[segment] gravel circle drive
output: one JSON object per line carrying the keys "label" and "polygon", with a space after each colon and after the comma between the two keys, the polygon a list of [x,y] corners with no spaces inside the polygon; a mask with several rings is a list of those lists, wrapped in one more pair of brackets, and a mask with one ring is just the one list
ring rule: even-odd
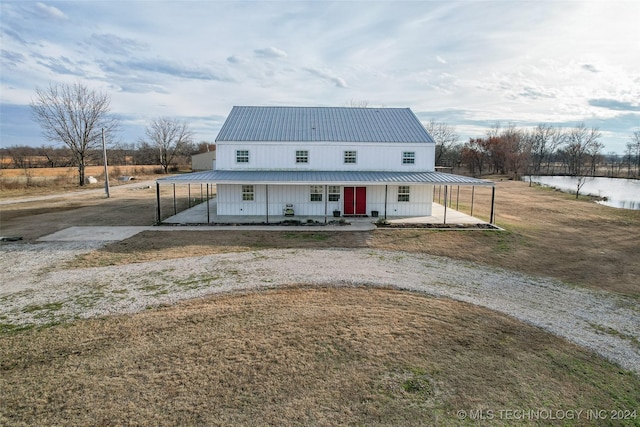
{"label": "gravel circle drive", "polygon": [[536,277],[467,262],[422,254],[366,249],[330,249],[326,250],[288,249],[262,250],[92,268],[59,270],[60,263],[100,247],[104,242],[51,242],[32,244],[11,243],[0,246],[0,322],[5,328],[12,325],[43,324],[124,313],[133,313],[155,306],[171,304],[182,300],[230,291],[298,284],[341,286],[385,286],[468,302],[504,313],[574,342],[640,375],[640,308],[636,299],[616,294],[574,287],[553,279]]}

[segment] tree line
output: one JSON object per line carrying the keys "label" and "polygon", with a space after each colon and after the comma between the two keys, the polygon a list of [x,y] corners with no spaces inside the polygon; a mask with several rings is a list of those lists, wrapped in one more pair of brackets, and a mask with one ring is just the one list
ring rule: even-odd
{"label": "tree line", "polygon": [[[77,167],[68,147],[64,147],[48,145],[43,145],[39,147],[25,146],[12,146],[0,149],[0,163],[3,168],[17,168],[21,169],[38,168]],[[165,168],[160,162],[160,153],[159,149],[146,142],[126,143],[118,142],[111,145],[107,151],[107,163],[112,166],[155,165],[164,172]],[[215,144],[206,141],[202,141],[197,143],[191,142],[183,144],[181,148],[176,151],[171,163],[164,162],[167,167],[167,171],[175,171],[178,167],[190,165],[192,155],[215,150]],[[92,149],[86,151],[86,166],[102,166],[104,162],[102,149]]]}
{"label": "tree line", "polygon": [[[16,146],[0,149],[0,167],[20,168],[73,166],[78,168],[79,185],[85,185],[85,166],[102,164],[103,145],[108,145],[107,162],[112,165],[158,164],[165,173],[179,164],[189,164],[191,155],[216,149],[214,145],[204,141],[197,144],[193,141],[193,132],[187,122],[168,117],[159,117],[151,120],[145,130],[145,136],[135,143],[127,144],[117,141],[119,126],[117,118],[111,114],[110,98],[107,94],[90,89],[83,83],[69,84],[51,84],[46,89],[36,88],[36,98],[30,103],[34,119],[39,124],[45,137],[52,143],[62,144],[63,148],[51,146],[33,147]],[[640,130],[633,133],[623,156],[612,153],[603,154],[602,134],[596,127],[589,128],[583,123],[571,128],[563,128],[541,123],[534,129],[495,125],[482,138],[472,138],[461,144],[455,127],[432,120],[425,126],[436,142],[435,161],[437,167],[448,168],[453,171],[478,176],[489,174],[506,174],[518,179],[524,175],[555,174],[561,173],[579,177],[600,175],[640,177]]]}
{"label": "tree line", "polygon": [[525,175],[551,175],[560,174],[580,177],[593,176],[640,177],[640,131],[634,131],[626,145],[625,153],[621,155],[613,152],[603,153],[603,145],[600,141],[602,134],[596,127],[589,128],[583,122],[571,128],[555,127],[548,124],[540,124],[534,128],[518,128],[512,124],[504,128],[499,125],[492,127],[483,138],[470,138],[466,143],[460,143],[454,127],[432,121],[427,126],[436,143],[436,165],[454,170],[459,173],[466,173],[477,176],[492,174],[508,175],[518,180]]}
{"label": "tree line", "polygon": [[[145,131],[146,137],[139,140],[133,147],[119,144],[116,136],[119,130],[119,122],[111,112],[111,101],[109,95],[89,88],[82,83],[68,84],[52,84],[45,88],[36,88],[36,97],[30,104],[34,120],[39,124],[46,139],[51,142],[66,145],[66,154],[50,147],[43,147],[39,150],[41,158],[46,158],[48,164],[69,164],[78,168],[79,186],[85,185],[85,170],[87,165],[97,162],[107,145],[111,148],[107,153],[107,163],[110,155],[115,164],[125,164],[129,161],[147,164],[159,164],[165,173],[183,157],[192,155],[197,150],[193,140],[193,132],[187,122],[169,117],[159,117],[151,120]],[[25,159],[34,160],[34,156],[24,156],[25,147],[12,147],[6,150],[16,167],[25,167]]]}

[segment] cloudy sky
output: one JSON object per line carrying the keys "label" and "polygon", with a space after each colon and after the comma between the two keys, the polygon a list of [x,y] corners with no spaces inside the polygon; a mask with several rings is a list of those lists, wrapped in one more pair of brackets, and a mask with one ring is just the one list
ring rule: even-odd
{"label": "cloudy sky", "polygon": [[568,127],[584,122],[589,127],[599,127],[606,152],[623,152],[633,130],[640,130],[640,1],[469,1],[268,1],[22,1],[3,0],[0,4],[1,36],[0,134],[2,146],[48,144],[31,118],[29,105],[36,87],[45,88],[51,83],[82,82],[111,96],[113,113],[122,121],[121,141],[131,143],[142,137],[149,120],[163,115],[188,120],[198,140],[213,141],[232,105],[344,106],[367,101],[369,106],[410,107],[424,123],[432,119],[455,126],[462,140],[483,135],[494,124],[528,126],[544,123]]}

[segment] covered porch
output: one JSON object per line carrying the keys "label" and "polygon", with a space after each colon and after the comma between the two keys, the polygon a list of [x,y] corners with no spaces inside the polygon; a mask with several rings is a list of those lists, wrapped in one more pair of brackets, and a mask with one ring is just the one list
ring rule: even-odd
{"label": "covered porch", "polygon": [[[217,216],[217,200],[214,198],[163,219],[162,223],[180,225],[185,224],[218,224],[222,225],[235,224],[283,224],[297,222],[304,224],[333,224],[343,222],[360,225],[373,224],[385,218],[379,217],[344,217],[301,215],[297,216],[270,215],[268,223],[264,215],[239,215],[235,216],[225,215]],[[488,222],[443,205],[438,203],[433,203],[431,215],[425,216],[397,217],[388,217],[385,221],[392,225],[399,224],[409,225],[413,224],[417,226],[427,224],[460,225],[489,224]]]}
{"label": "covered porch", "polygon": [[[371,223],[380,221],[390,224],[494,224],[495,187],[494,182],[438,172],[332,172],[310,171],[206,171],[163,178],[156,181],[157,195],[157,213],[158,223],[177,224],[259,224],[292,223],[324,224],[347,220],[351,223],[358,221]],[[336,215],[326,202],[328,198],[326,192],[327,186],[339,186],[344,189],[349,186],[373,186],[385,192],[379,194],[379,203],[358,218],[353,217],[343,218],[341,214]],[[281,186],[301,186],[310,185],[325,187],[324,209],[305,212],[296,211],[294,215],[284,215],[283,209],[273,208],[273,196],[270,204],[269,194]],[[264,191],[263,199],[254,203],[263,210],[254,214],[245,211],[238,215],[230,214],[227,209],[222,216],[218,210],[217,185],[260,185]],[[428,210],[413,210],[409,216],[388,208],[387,186],[410,185],[429,189]],[[485,220],[474,217],[476,187],[484,188],[484,198],[490,190],[490,211],[481,213]],[[188,209],[177,209],[176,188],[185,188],[189,196]],[[168,212],[161,196],[161,188],[170,187],[173,199],[172,209]],[[190,198],[193,193],[200,194],[199,204],[197,198]]]}

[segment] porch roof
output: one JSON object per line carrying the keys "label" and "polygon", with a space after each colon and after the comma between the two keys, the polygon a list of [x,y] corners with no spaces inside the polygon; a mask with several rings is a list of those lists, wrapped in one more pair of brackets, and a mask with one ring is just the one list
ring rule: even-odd
{"label": "porch roof", "polygon": [[381,185],[390,184],[424,184],[474,186],[495,186],[494,182],[475,178],[439,172],[396,172],[374,171],[271,171],[267,170],[251,171],[210,170],[160,178],[156,181],[159,185],[176,183],[185,184],[214,183],[219,184],[272,184],[281,185],[285,184],[296,185],[321,184],[345,185],[352,184],[377,184]]}

